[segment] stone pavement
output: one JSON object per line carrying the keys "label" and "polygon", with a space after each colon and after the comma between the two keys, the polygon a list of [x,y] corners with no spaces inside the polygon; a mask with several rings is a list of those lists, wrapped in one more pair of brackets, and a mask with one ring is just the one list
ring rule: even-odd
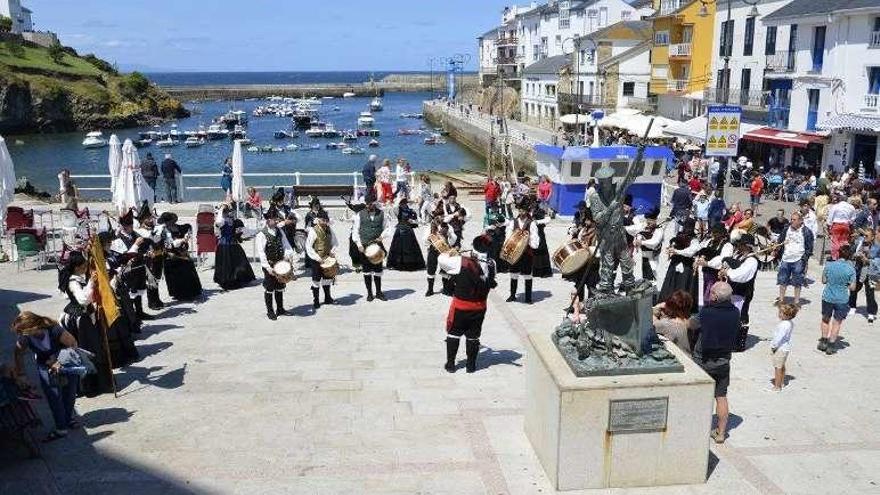
{"label": "stone pavement", "polygon": [[[384,285],[390,301],[365,302],[361,276],[344,272],[334,289],[339,304],[312,312],[308,280],[301,279],[288,286],[285,301],[294,314],[272,322],[265,318],[260,285],[225,294],[213,286],[210,264],[200,273],[207,293],[204,302],[172,304],[145,331],[138,343],[143,360],[116,373],[121,395],[78,400],[85,428],[64,440],[44,445],[41,460],[25,460],[21,450],[0,447],[0,494],[167,494],[176,493],[307,494],[366,493],[399,494],[530,494],[554,493],[523,432],[524,364],[528,332],[549,332],[561,318],[570,286],[557,277],[536,281],[536,304],[506,303],[507,279],[503,277],[490,299],[478,372],[447,374],[441,366],[444,359],[443,326],[449,300],[440,295],[424,299],[424,273],[387,272]],[[706,485],[574,493],[645,494],[880,493],[880,383],[874,379],[880,345],[862,314],[853,316],[843,325],[844,347],[834,358],[816,352],[820,291],[818,283],[803,292],[810,302],[797,318],[789,367],[790,385],[780,394],[764,392],[772,374],[767,339],[776,323],[774,273],[761,272],[753,308],[751,349],[733,358],[731,391],[732,430],[727,444],[713,447]],[[14,264],[0,264],[0,324],[4,329],[20,308],[57,316],[65,302],[55,289],[55,269],[16,271]],[[561,243],[567,225],[559,220],[548,228],[551,248]],[[0,331],[0,359],[11,357],[11,334]],[[350,226],[337,221],[336,234],[343,240]],[[475,220],[466,236],[469,240],[478,230]],[[45,423],[51,423],[46,408],[40,404]]]}

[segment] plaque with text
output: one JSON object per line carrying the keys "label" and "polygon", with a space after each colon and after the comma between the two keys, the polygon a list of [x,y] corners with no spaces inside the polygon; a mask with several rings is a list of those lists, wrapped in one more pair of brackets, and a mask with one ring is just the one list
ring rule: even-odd
{"label": "plaque with text", "polygon": [[666,429],[668,412],[668,397],[621,400],[611,400],[609,406],[609,418],[607,431],[613,433],[640,432],[647,432],[662,431]]}

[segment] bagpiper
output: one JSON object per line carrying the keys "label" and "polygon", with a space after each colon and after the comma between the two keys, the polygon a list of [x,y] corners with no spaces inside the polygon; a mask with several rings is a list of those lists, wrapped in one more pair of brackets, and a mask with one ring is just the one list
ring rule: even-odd
{"label": "bagpiper", "polygon": [[[270,320],[276,320],[277,316],[286,315],[283,302],[283,293],[287,282],[280,279],[274,268],[277,263],[294,258],[294,252],[287,238],[278,226],[279,216],[278,210],[272,204],[264,214],[265,226],[256,235],[256,248],[264,275],[263,282],[265,303],[267,311],[267,315]],[[275,305],[273,309],[273,294]]]}
{"label": "bagpiper", "polygon": [[329,223],[329,214],[321,208],[312,219],[312,224],[308,230],[305,249],[311,272],[312,284],[311,289],[313,297],[313,308],[318,309],[321,304],[319,298],[319,287],[323,288],[325,305],[334,304],[334,300],[331,295],[331,287],[335,279],[335,274],[331,276],[323,271],[322,262],[333,255],[338,243],[337,239]]}
{"label": "bagpiper", "polygon": [[470,217],[469,211],[457,202],[457,197],[454,195],[449,195],[442,204],[442,219],[456,235],[457,239],[457,243],[450,247],[460,248],[463,234],[464,225]]}
{"label": "bagpiper", "polygon": [[[376,205],[376,196],[374,191],[368,191],[365,197],[365,209],[358,213],[354,218],[352,237],[360,253],[364,253],[362,269],[364,276],[364,280],[367,291],[367,301],[378,299],[383,301],[387,300],[382,290],[381,280],[383,269],[383,262],[385,249],[381,239],[384,228],[384,213]],[[384,253],[378,261],[371,260],[367,251],[371,245],[375,245]],[[375,284],[375,297],[373,290]]]}

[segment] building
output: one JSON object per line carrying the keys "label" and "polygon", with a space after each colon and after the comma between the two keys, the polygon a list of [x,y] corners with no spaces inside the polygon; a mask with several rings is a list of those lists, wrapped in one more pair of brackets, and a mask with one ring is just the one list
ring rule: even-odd
{"label": "building", "polygon": [[[869,174],[873,174],[875,162],[880,161],[880,49],[880,2],[873,0],[795,0],[762,18],[764,26],[788,29],[789,45],[781,49],[782,57],[777,56],[767,72],[768,86],[771,90],[771,110],[774,126],[785,130],[785,138],[809,142],[809,146],[784,148],[783,164],[823,166],[839,170],[864,164]],[[826,140],[823,131],[831,134]]]}
{"label": "building", "polygon": [[558,127],[559,114],[557,97],[561,78],[568,72],[570,57],[563,55],[558,55],[553,57],[545,58],[524,68],[520,93],[520,120],[527,123],[553,130]]}
{"label": "building", "polygon": [[480,85],[484,87],[492,85],[497,78],[498,66],[497,62],[498,58],[498,53],[496,43],[496,39],[499,28],[493,28],[477,38],[479,49],[478,55],[479,63],[479,77]]}
{"label": "building", "polygon": [[18,34],[29,31],[33,31],[33,25],[31,16],[32,12],[21,5],[20,0],[0,0],[0,15],[8,17],[12,19],[12,32]]}
{"label": "building", "polygon": [[701,115],[703,111],[703,93],[709,86],[712,77],[715,15],[717,2],[704,3],[699,0],[654,0],[655,14],[650,18],[653,26],[653,45],[651,49],[651,61],[650,94],[656,98],[658,114],[668,118],[682,120]]}
{"label": "building", "polygon": [[650,52],[652,45],[652,22],[640,20],[631,20],[619,22],[576,39],[571,61],[574,72],[571,85],[561,87],[559,95],[559,114],[586,113],[595,108],[618,108],[644,103],[647,98],[651,71]]}

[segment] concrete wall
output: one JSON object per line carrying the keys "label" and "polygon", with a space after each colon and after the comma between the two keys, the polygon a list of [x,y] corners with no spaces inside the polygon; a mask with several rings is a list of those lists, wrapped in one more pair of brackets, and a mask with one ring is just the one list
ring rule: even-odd
{"label": "concrete wall", "polygon": [[26,40],[47,48],[59,40],[58,39],[54,32],[43,32],[45,31],[36,32],[32,31],[22,32],[22,37]]}

